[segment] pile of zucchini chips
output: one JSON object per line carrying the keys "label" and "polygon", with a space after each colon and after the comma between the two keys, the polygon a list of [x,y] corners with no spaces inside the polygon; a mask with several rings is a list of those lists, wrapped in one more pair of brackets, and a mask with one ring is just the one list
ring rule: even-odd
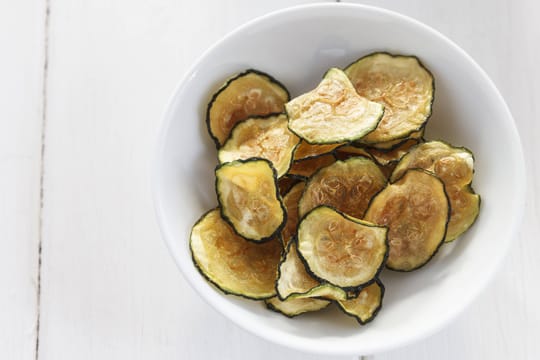
{"label": "pile of zucchini chips", "polygon": [[268,308],[290,317],[324,308],[333,303],[363,325],[375,317],[382,305],[384,287],[379,277],[382,268],[407,272],[420,268],[431,259],[443,243],[456,239],[472,225],[479,213],[480,197],[472,189],[473,155],[469,150],[440,141],[428,141],[423,138],[424,129],[432,110],[434,83],[431,73],[413,56],[392,55],[378,52],[362,57],[344,69],[330,68],[316,88],[293,99],[282,84],[266,73],[250,69],[229,79],[213,96],[207,108],[207,127],[218,149],[219,164],[215,170],[215,184],[219,206],[203,215],[192,228],[190,246],[195,265],[205,278],[225,293],[263,301]]}

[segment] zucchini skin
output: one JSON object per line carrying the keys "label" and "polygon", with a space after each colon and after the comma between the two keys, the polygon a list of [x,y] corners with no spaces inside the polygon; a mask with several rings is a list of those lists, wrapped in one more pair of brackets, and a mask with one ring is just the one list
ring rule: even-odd
{"label": "zucchini skin", "polygon": [[[266,237],[259,239],[250,239],[239,233],[231,221],[224,213],[223,207],[219,206],[221,216],[232,228],[236,234],[249,241],[257,243],[262,243],[270,240],[278,235],[280,235],[287,221],[287,214],[286,209],[283,203],[278,184],[277,172],[270,161],[267,159],[257,157],[254,157],[243,160],[236,160],[233,162],[246,163],[253,161],[262,161],[267,162],[270,167],[272,171],[274,179],[275,189],[276,189],[275,194],[277,199],[278,199],[283,216],[282,222],[272,234]],[[218,203],[221,204],[220,199],[218,188],[219,179],[215,175],[215,186],[217,198]],[[226,165],[230,164],[230,162],[216,165],[215,171]],[[282,244],[284,242],[281,240]]]}
{"label": "zucchini skin", "polygon": [[214,102],[219,95],[234,81],[238,79],[251,73],[253,73],[264,77],[271,82],[282,88],[287,95],[287,100],[285,101],[290,101],[290,93],[288,89],[279,81],[269,74],[257,69],[249,68],[227,79],[221,86],[212,96],[208,104],[206,109],[205,120],[208,132],[216,147],[217,150],[222,146],[218,138],[212,133],[210,119],[210,111]]}
{"label": "zucchini skin", "polygon": [[[359,292],[363,288],[372,284],[379,276],[382,271],[385,267],[389,254],[390,245],[388,237],[388,226],[382,226],[372,223],[372,225],[362,224],[367,226],[380,228],[382,227],[387,229],[385,239],[385,244],[386,250],[384,254],[382,259],[381,264],[374,274],[373,278],[359,285],[355,286],[343,286],[337,285],[318,276],[311,270],[307,261],[301,252],[298,249],[298,255],[300,259],[303,263],[308,274],[314,278],[322,283],[327,283],[334,286],[342,289],[347,292]],[[312,212],[317,210],[318,208],[325,207],[332,209],[346,219],[350,219],[353,218],[335,208],[331,206],[327,205],[318,205],[318,206],[309,211],[303,216],[299,220],[298,225]],[[298,243],[297,235],[294,240]],[[364,222],[368,222],[366,221],[362,220]]]}

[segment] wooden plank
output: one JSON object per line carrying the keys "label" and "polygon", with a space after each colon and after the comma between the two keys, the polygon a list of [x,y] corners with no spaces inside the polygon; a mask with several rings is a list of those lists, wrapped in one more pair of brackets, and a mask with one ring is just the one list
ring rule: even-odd
{"label": "wooden plank", "polygon": [[505,98],[515,118],[527,156],[528,186],[528,199],[523,227],[496,278],[473,304],[448,327],[437,334],[425,340],[401,349],[368,357],[375,360],[430,359],[534,359],[540,352],[540,315],[537,305],[540,301],[540,289],[537,285],[540,269],[537,255],[540,251],[540,231],[537,223],[539,216],[540,197],[539,182],[540,165],[537,155],[540,150],[538,139],[540,128],[537,120],[540,116],[539,98],[540,62],[540,26],[537,20],[540,15],[540,3],[531,1],[511,2],[503,0],[489,1],[474,1],[460,0],[449,2],[429,2],[418,0],[404,2],[397,0],[369,0],[353,2],[384,7],[413,17],[442,32],[461,46],[485,69]]}
{"label": "wooden plank", "polygon": [[35,359],[37,316],[37,288],[39,232],[42,111],[43,103],[42,99],[44,66],[45,12],[44,1],[25,0],[14,2],[0,2],[0,44],[2,44],[2,55],[0,59],[0,260],[0,285],[2,292],[0,299],[0,347],[3,359]]}
{"label": "wooden plank", "polygon": [[268,359],[272,358],[322,359],[275,346],[246,333],[218,314],[199,298],[179,274],[161,239],[155,220],[148,182],[155,137],[164,107],[177,82],[195,59],[213,42],[239,24],[257,15],[302,1],[280,1],[256,3],[245,0],[214,2],[99,0],[51,0],[48,111],[43,245],[40,359]]}

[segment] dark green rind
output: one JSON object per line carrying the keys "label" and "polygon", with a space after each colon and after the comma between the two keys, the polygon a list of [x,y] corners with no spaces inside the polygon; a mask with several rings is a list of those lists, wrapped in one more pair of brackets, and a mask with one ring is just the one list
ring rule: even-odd
{"label": "dark green rind", "polygon": [[297,248],[298,253],[299,257],[304,264],[306,271],[315,279],[323,283],[327,283],[334,286],[342,289],[347,292],[352,292],[361,291],[361,289],[371,284],[379,277],[380,273],[385,267],[389,254],[388,227],[378,225],[373,223],[369,224],[362,223],[357,221],[362,219],[358,219],[351,217],[344,213],[331,206],[325,205],[318,205],[318,206],[309,211],[299,220],[299,224],[298,228],[300,228],[300,225],[305,218],[312,212],[322,207],[326,207],[332,209],[346,219],[353,221],[359,224],[371,227],[386,228],[386,233],[385,240],[386,250],[382,260],[380,267],[376,271],[373,278],[361,284],[354,286],[350,286],[346,287],[337,285],[325,279],[318,276],[313,272],[309,266],[307,261],[301,252],[299,248]]}
{"label": "dark green rind", "polygon": [[290,94],[287,88],[279,81],[270,75],[262,71],[250,68],[231,77],[227,79],[223,85],[213,94],[207,106],[205,120],[208,132],[211,138],[215,144],[218,151],[221,146],[220,142],[214,135],[211,130],[210,121],[210,111],[214,102],[219,95],[233,82],[238,79],[251,73],[259,75],[266,78],[269,81],[277,85],[282,88],[287,95],[287,99],[284,104],[290,100]]}
{"label": "dark green rind", "polygon": [[[210,278],[200,267],[197,262],[194,255],[191,245],[191,236],[192,230],[190,233],[190,238],[189,245],[192,262],[201,275],[212,285],[217,289],[226,295],[232,295],[244,298],[250,300],[263,300],[271,298],[277,295],[275,293],[271,295],[262,297],[249,296],[244,294],[235,292],[221,286]],[[206,215],[213,211],[217,209],[218,207],[209,210],[202,215],[193,226],[192,229],[197,225],[204,219]],[[280,241],[282,244],[281,237],[275,241]]]}
{"label": "dark green rind", "polygon": [[279,191],[278,183],[277,172],[270,161],[266,159],[254,157],[243,160],[237,160],[217,165],[215,169],[215,172],[222,167],[235,162],[245,163],[253,161],[263,161],[269,164],[270,168],[272,169],[276,191],[276,196],[280,204],[283,216],[282,222],[272,234],[266,237],[259,239],[250,239],[239,233],[233,224],[228,217],[224,214],[224,210],[222,206],[221,207],[220,194],[218,189],[219,183],[218,178],[219,177],[215,176],[215,189],[217,196],[218,203],[220,204],[220,213],[223,219],[231,226],[235,233],[247,240],[257,243],[262,243],[270,240],[280,234],[287,221],[287,213],[283,203],[282,198]]}

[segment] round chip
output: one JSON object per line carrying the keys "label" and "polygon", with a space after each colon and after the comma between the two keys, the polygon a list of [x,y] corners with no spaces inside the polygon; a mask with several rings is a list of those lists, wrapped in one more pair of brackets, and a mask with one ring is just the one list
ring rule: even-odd
{"label": "round chip", "polygon": [[421,168],[432,172],[443,181],[450,202],[451,214],[445,241],[450,242],[466,231],[475,221],[479,213],[480,201],[480,196],[473,191],[470,185],[472,181],[474,170],[474,159],[471,151],[462,147],[455,147],[442,141],[430,141],[418,145],[410,150],[398,163],[391,176],[391,180],[397,179],[403,175],[406,170],[413,168]]}
{"label": "round chip", "polygon": [[444,240],[450,211],[448,200],[442,181],[433,175],[422,170],[411,169],[400,179],[394,183],[389,185],[373,198],[364,217],[365,220],[384,226],[388,226],[388,238],[390,249],[387,267],[394,270],[405,271],[415,270],[428,262],[436,252]]}
{"label": "round chip", "polygon": [[282,249],[281,240],[277,237],[262,244],[247,241],[236,233],[227,222],[222,219],[219,209],[213,209],[201,217],[192,229],[190,240],[190,247],[194,263],[200,272],[211,282],[225,293],[238,295],[253,299],[263,299],[275,296],[275,282],[277,278],[277,269],[280,259]]}
{"label": "round chip", "polygon": [[343,161],[336,161],[335,163],[321,169],[311,177],[307,184],[299,204],[299,215],[301,217],[309,211],[319,205],[327,205],[335,208],[344,213],[357,218],[362,218],[370,200],[375,194],[384,188],[387,182],[385,177],[382,173],[379,168],[372,160],[362,157],[354,157]]}
{"label": "round chip", "polygon": [[261,242],[272,238],[280,231],[286,220],[286,214],[280,198],[275,170],[267,159],[250,158],[246,160],[238,160],[220,165],[216,169],[216,189],[222,213],[223,218],[229,222],[238,234],[250,240]]}
{"label": "round chip", "polygon": [[381,270],[386,259],[388,247],[386,241],[387,229],[365,221],[353,218],[326,206],[319,206],[308,213],[301,221],[298,228],[298,251],[306,263],[308,271],[320,280],[342,288],[346,290],[361,286],[373,280]]}
{"label": "round chip", "polygon": [[267,115],[273,113],[279,113],[284,111],[284,105],[289,99],[289,94],[286,88],[279,82],[267,74],[253,69],[249,69],[235,76],[227,81],[213,96],[208,106],[206,121],[209,132],[215,143],[218,148],[222,146],[229,136],[231,130],[238,121],[257,115]]}
{"label": "round chip", "polygon": [[363,143],[382,143],[406,137],[410,134],[421,129],[431,114],[434,89],[434,81],[432,75],[415,56],[394,56],[387,53],[374,53],[361,58],[346,68],[345,72],[351,80],[359,95],[383,105],[385,109],[384,115],[377,128],[362,139]]}

